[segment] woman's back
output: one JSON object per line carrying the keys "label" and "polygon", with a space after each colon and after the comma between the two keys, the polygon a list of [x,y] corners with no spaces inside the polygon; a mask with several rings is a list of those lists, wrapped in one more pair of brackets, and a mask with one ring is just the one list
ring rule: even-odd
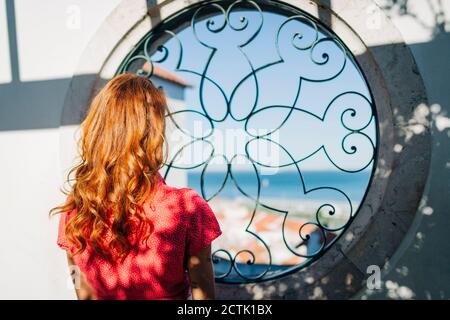
{"label": "woman's back", "polygon": [[[109,259],[98,254],[89,246],[83,253],[74,256],[74,261],[96,292],[98,299],[186,299],[189,294],[189,281],[186,262],[188,257],[205,248],[222,233],[213,213],[207,203],[194,190],[187,188],[178,189],[168,186],[158,173],[158,185],[152,203],[143,203],[144,210],[153,222],[154,229],[146,243],[139,241],[133,242],[133,248],[123,261],[117,261]],[[68,214],[61,214],[58,241],[58,245],[67,250],[74,250],[65,239],[64,230],[67,220],[77,213],[75,209]]]}
{"label": "woman's back", "polygon": [[166,97],[162,89],[158,88],[146,77],[130,74],[122,74],[114,77],[99,91],[92,101],[86,117],[81,125],[80,150],[80,162],[71,169],[68,179],[71,188],[66,204],[51,209],[51,213],[61,213],[58,241],[59,245],[68,251],[69,266],[74,264],[80,268],[79,275],[84,288],[76,290],[79,298],[140,299],[179,299],[187,297],[189,286],[186,270],[188,270],[190,283],[195,285],[192,291],[194,299],[214,298],[214,286],[210,243],[221,231],[213,213],[206,202],[193,190],[168,187],[158,172],[164,165],[166,157],[164,150],[166,127],[165,123],[168,112]]}

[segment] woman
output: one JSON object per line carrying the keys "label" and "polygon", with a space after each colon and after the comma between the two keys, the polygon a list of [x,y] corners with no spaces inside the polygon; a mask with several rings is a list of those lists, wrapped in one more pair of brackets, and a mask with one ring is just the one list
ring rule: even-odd
{"label": "woman", "polygon": [[214,299],[214,282],[210,243],[222,233],[210,206],[194,190],[187,188],[176,188],[168,186],[158,172],[164,162],[163,151],[165,126],[166,100],[164,93],[147,78],[130,74],[122,74],[109,81],[93,100],[86,118],[82,124],[80,146],[81,162],[70,171],[75,178],[65,204],[51,210],[51,214],[61,213],[57,244],[67,251],[68,262],[73,275],[78,299],[186,299],[190,295],[195,299]]}

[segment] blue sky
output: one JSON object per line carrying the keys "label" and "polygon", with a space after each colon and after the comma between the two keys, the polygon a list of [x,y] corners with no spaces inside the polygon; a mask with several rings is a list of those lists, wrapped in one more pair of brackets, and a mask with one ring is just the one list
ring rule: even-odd
{"label": "blue sky", "polygon": [[[294,40],[294,45],[303,46],[315,39],[314,29],[306,22],[293,19],[284,25],[278,39],[279,50],[285,62],[260,70],[257,74],[259,92],[256,110],[269,106],[294,106],[305,111],[295,111],[279,132],[278,141],[289,150],[296,160],[303,157],[324,143],[334,162],[347,169],[352,170],[361,166],[370,158],[372,147],[362,136],[352,136],[347,142],[349,148],[354,142],[358,147],[358,153],[350,156],[342,151],[340,143],[345,134],[350,132],[341,125],[339,110],[343,111],[345,106],[359,107],[357,115],[362,118],[352,119],[348,112],[344,119],[356,126],[365,124],[372,114],[370,108],[360,96],[354,94],[348,96],[328,111],[326,121],[320,121],[317,117],[322,118],[327,107],[334,98],[345,92],[354,91],[370,100],[370,95],[365,82],[359,71],[352,61],[344,56],[337,46],[330,42],[323,42],[313,51],[296,49],[291,43],[294,34],[299,31],[303,33],[303,38]],[[230,20],[233,25],[239,26],[239,17],[244,15],[248,22],[248,27],[241,31],[232,30],[228,25],[218,33],[208,31],[204,20],[196,24],[197,35],[202,42],[217,49],[210,63],[206,75],[220,85],[228,99],[239,81],[252,70],[243,53],[247,55],[254,69],[281,60],[276,47],[277,32],[280,26],[286,21],[286,17],[273,13],[263,12],[263,22],[258,12],[231,12]],[[200,94],[200,77],[188,72],[175,70],[180,48],[177,40],[171,39],[166,44],[169,56],[161,65],[177,74],[195,86],[186,90],[186,105],[188,109],[203,112],[198,97],[202,94],[205,108],[212,119],[222,119],[226,111],[226,102],[218,88],[206,81]],[[188,28],[176,35],[182,44],[183,50],[181,68],[202,73],[212,49],[201,44],[195,37],[192,28]],[[236,91],[230,106],[232,112],[238,119],[248,114],[256,101],[256,85],[253,77],[249,77]],[[288,108],[279,107],[260,112],[249,121],[249,127],[260,130],[270,130],[279,125],[286,115]],[[328,160],[323,153],[319,153],[301,163],[302,170],[331,170],[336,169]],[[244,121],[234,121],[229,115],[224,122],[215,122],[216,131],[233,128],[243,131]],[[194,121],[202,118],[192,114],[184,119],[184,127],[189,131],[193,131]],[[375,145],[375,125],[373,120],[363,132],[368,135]],[[330,61],[322,66],[312,63],[311,56],[319,61],[323,61],[322,52],[327,52],[330,56]],[[323,82],[315,82],[314,80],[329,78],[342,67],[345,58],[347,59],[342,73],[335,79]],[[255,33],[261,25],[261,30],[254,39],[240,50],[238,46],[244,43]],[[289,159],[281,152],[278,156],[279,163],[286,163]],[[221,25],[223,16],[212,17],[215,26]],[[235,152],[222,150],[229,158]],[[319,33],[319,39],[326,37],[323,33]],[[223,130],[221,134],[226,137],[227,133]],[[204,120],[204,128],[209,127]],[[157,52],[152,58],[159,57]]]}

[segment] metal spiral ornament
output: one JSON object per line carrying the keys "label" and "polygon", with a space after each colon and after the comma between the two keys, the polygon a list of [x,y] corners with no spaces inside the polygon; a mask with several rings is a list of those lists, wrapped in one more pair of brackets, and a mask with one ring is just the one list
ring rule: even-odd
{"label": "metal spiral ornament", "polygon": [[[169,112],[167,118],[185,138],[185,142],[168,159],[165,165],[165,178],[173,170],[200,170],[200,193],[209,203],[219,197],[229,185],[251,204],[249,217],[243,232],[258,245],[258,249],[219,247],[212,254],[217,282],[242,283],[263,281],[280,277],[308,266],[322,256],[339,238],[352,222],[372,180],[378,145],[378,124],[373,97],[355,58],[342,41],[316,18],[292,6],[273,0],[253,1],[249,0],[227,1],[218,0],[196,3],[171,16],[146,34],[122,62],[116,73],[132,72],[153,79],[155,65],[162,65],[181,77],[186,76],[194,81],[195,105]],[[287,206],[271,204],[263,195],[263,178],[261,172],[266,169],[289,169],[296,182],[295,191],[300,199],[324,199],[310,211],[310,220],[296,226],[296,231],[292,233],[291,213]],[[365,194],[357,199],[340,188],[327,183],[312,186],[301,166],[321,156],[335,171],[351,177],[367,171]],[[274,261],[273,243],[255,230],[256,215],[268,210],[282,221],[277,231],[286,251],[300,262],[293,265],[277,265]],[[220,152],[212,140],[217,128],[231,122],[242,129],[247,139],[241,150],[230,156]],[[305,89],[314,85],[324,91],[342,81],[355,82],[333,96],[319,111],[304,104]],[[298,85],[294,92],[285,92],[286,101],[264,102],[263,96],[270,84],[266,83],[273,76]],[[232,87],[224,85],[225,79],[212,70],[220,70],[220,57],[229,54],[241,61],[227,60],[229,68],[240,66]],[[270,61],[263,63],[250,54],[248,48],[268,34],[273,35],[271,42],[265,44],[272,49],[259,55],[274,53]],[[299,139],[312,141],[303,149],[276,139],[276,135],[289,126],[298,127]],[[208,193],[206,180],[215,161],[221,161],[226,167],[216,189]],[[252,193],[238,180],[237,162],[248,163],[254,187]],[[189,131],[177,117],[197,117],[208,127],[197,135]],[[275,164],[260,158],[256,152],[258,145],[265,145],[278,152],[283,160]],[[188,68],[186,54],[194,46],[205,53],[200,69]],[[180,164],[179,160],[185,151],[200,145],[205,156],[194,163]],[[263,133],[252,130],[263,119],[269,119],[275,114],[279,116],[270,121],[273,126]],[[318,245],[309,251],[304,251],[315,236]],[[191,42],[185,42],[186,34],[190,35]],[[244,96],[247,100],[243,103],[238,99]],[[315,131],[307,132],[310,127]]]}

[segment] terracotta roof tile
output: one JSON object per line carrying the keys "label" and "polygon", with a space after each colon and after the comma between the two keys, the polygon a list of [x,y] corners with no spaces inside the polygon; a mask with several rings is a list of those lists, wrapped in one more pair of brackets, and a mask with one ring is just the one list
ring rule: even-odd
{"label": "terracotta roof tile", "polygon": [[[160,78],[176,84],[180,85],[184,87],[193,87],[193,85],[189,83],[174,73],[168,70],[163,68],[157,64],[153,64],[153,75]],[[143,67],[144,72],[149,72],[150,70],[150,63],[146,62]]]}

